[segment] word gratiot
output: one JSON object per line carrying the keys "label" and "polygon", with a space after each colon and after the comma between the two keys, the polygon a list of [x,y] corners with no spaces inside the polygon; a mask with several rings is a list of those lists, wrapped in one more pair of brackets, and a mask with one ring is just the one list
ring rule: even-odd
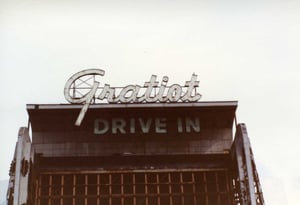
{"label": "word gratiot", "polygon": [[[73,98],[70,94],[71,85],[79,78],[88,75],[97,75],[104,76],[105,71],[100,69],[89,69],[77,73],[72,76],[67,82],[65,86],[65,99],[71,103],[90,103],[91,99],[106,100],[110,103],[119,103],[142,102],[175,102],[179,101],[194,102],[199,100],[201,96],[198,92],[193,94],[195,88],[199,86],[199,81],[197,81],[197,75],[193,74],[190,81],[186,81],[185,86],[181,86],[177,84],[174,84],[168,87],[167,86],[168,80],[169,80],[167,76],[164,76],[159,87],[159,83],[160,82],[156,81],[157,76],[153,75],[151,76],[150,81],[144,83],[144,86],[136,85],[128,85],[123,88],[122,89],[119,94],[116,94],[116,88],[112,87],[108,84],[106,84],[101,88],[98,87],[100,83],[95,80],[93,84],[88,93],[80,98]],[[96,93],[98,89],[102,89],[101,93],[97,96]],[[186,92],[183,92],[183,87],[186,87]],[[158,89],[158,91],[154,93],[154,89]],[[144,91],[142,94],[142,89]]]}
{"label": "word gratiot", "polygon": [[[116,94],[116,88],[112,87],[108,84],[105,84],[104,87],[99,87],[100,84],[101,83],[95,80],[90,87],[86,94],[80,97],[71,96],[70,94],[76,89],[75,81],[85,76],[90,75],[96,76],[97,75],[104,76],[105,71],[100,69],[87,69],[79,72],[75,74],[67,81],[64,90],[65,99],[71,103],[83,103],[84,105],[79,115],[75,124],[79,126],[88,108],[89,104],[96,100],[106,100],[110,103],[125,103],[158,102],[175,102],[179,101],[186,102],[195,102],[202,98],[200,94],[196,92],[195,88],[199,86],[199,81],[197,81],[197,75],[193,74],[190,81],[186,81],[185,85],[181,86],[177,84],[167,85],[169,79],[166,75],[162,78],[162,82],[160,83],[156,80],[158,76],[152,75],[149,81],[144,83],[144,86],[138,85],[128,85],[122,88],[120,92]],[[100,94],[96,94],[97,90],[101,90]]]}

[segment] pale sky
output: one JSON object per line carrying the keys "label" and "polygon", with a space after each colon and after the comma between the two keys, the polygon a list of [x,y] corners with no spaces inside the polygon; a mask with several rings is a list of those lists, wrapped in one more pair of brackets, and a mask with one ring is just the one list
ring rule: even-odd
{"label": "pale sky", "polygon": [[299,137],[300,93],[300,1],[290,1],[262,0],[258,1],[186,0],[182,1],[152,0],[129,1],[113,0],[109,1],[49,0],[40,1],[34,0],[0,0],[0,86],[1,90],[0,115],[1,144],[0,153],[0,179],[7,179],[9,166],[12,159],[19,126],[27,126],[28,117],[25,104],[60,103],[67,103],[63,94],[64,85],[70,76],[84,68],[99,68],[106,71],[103,82],[116,86],[124,86],[130,84],[143,84],[153,74],[157,75],[159,81],[164,75],[169,76],[169,84],[176,83],[182,85],[195,73],[200,81],[199,91],[202,95],[202,101],[222,100],[238,100],[237,121],[246,124],[252,145],[265,199],[267,205],[298,205],[300,200],[300,141]]}

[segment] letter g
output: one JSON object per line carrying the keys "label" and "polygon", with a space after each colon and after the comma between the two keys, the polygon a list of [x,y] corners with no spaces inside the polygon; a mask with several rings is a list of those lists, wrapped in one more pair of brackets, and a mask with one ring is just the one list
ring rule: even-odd
{"label": "letter g", "polygon": [[99,75],[104,76],[105,72],[104,70],[98,69],[88,69],[84,70],[74,74],[74,75],[69,78],[65,85],[64,90],[64,95],[66,100],[71,103],[91,103],[88,101],[91,101],[93,95],[94,97],[96,90],[99,85],[99,82],[95,81],[94,80],[94,84],[92,86],[90,91],[80,98],[74,98],[71,96],[70,95],[70,90],[72,85],[75,81],[81,77],[88,75]]}

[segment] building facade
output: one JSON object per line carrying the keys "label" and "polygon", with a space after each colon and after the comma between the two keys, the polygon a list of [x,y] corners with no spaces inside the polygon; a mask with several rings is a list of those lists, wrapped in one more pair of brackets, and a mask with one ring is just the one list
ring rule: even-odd
{"label": "building facade", "polygon": [[[167,86],[169,78],[165,75],[159,84],[155,75],[142,85],[129,85],[120,89],[106,84],[102,87],[99,86],[105,71],[100,69],[89,69],[74,74],[67,82],[64,90],[65,98],[72,104],[28,104],[29,126],[20,128],[13,161],[10,170],[10,179],[7,197],[9,205],[262,205],[264,201],[245,124],[237,124],[235,116],[237,101],[199,102],[201,96],[196,89],[199,83],[195,74],[182,86],[175,84]],[[95,103],[100,100],[107,103]]]}
{"label": "building facade", "polygon": [[186,204],[203,205],[260,204],[264,203],[253,156],[245,125],[235,123],[235,113],[237,106],[237,102],[233,101],[225,102],[165,103],[117,104],[95,104],[90,106],[81,126],[75,126],[74,122],[82,106],[78,105],[62,104],[40,105],[27,105],[32,135],[30,139],[27,128],[20,128],[15,154],[10,172],[11,184],[8,194],[8,204],[57,205],[111,205],[126,204],[135,205],[144,204],[148,205],[157,204],[165,205]]}

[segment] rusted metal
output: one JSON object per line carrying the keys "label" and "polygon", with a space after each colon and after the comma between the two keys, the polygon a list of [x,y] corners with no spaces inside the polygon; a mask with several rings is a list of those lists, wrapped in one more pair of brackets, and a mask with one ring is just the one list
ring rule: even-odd
{"label": "rusted metal", "polygon": [[249,138],[247,132],[245,124],[239,124],[237,127],[235,139],[232,148],[232,152],[234,168],[233,167],[234,173],[234,183],[235,196],[236,196],[235,200],[236,204],[247,205],[264,205],[263,195],[258,176],[256,168],[253,154]]}
{"label": "rusted metal", "polygon": [[[28,137],[22,138],[26,146],[22,146],[25,154],[19,156],[20,150],[16,148],[16,154],[13,161],[10,174],[14,183],[10,186],[11,190],[27,187],[28,198],[25,203],[35,205],[127,205],[174,205],[178,204],[199,205],[263,205],[264,201],[251,147],[246,128],[243,124],[237,125],[234,143],[232,145],[232,128],[234,124],[237,102],[208,102],[164,104],[120,104],[90,105],[91,112],[87,115],[85,123],[79,128],[74,126],[72,120],[82,105],[28,105],[27,107],[32,125],[33,143]],[[94,121],[103,115],[107,121],[117,118],[131,122],[135,119],[147,119],[164,118],[168,119],[168,127],[167,132],[155,132],[155,124],[145,133],[145,127],[126,127],[126,132],[111,132],[101,136],[94,133]],[[187,119],[199,119],[194,127],[186,128],[187,132],[183,132],[183,127],[178,126],[178,119]],[[20,179],[28,177],[27,186],[24,180],[14,182],[17,171]],[[22,205],[11,198],[10,204]],[[26,130],[21,130],[19,135],[26,136]],[[9,196],[19,197],[12,192]],[[28,149],[29,143],[32,149]],[[182,121],[182,124],[189,124]]]}
{"label": "rusted metal", "polygon": [[[47,187],[48,191],[38,196],[37,205],[42,205],[46,202],[52,205],[58,201],[60,205],[67,204],[69,200],[75,205],[85,205],[92,204],[92,201],[98,204],[116,205],[121,204],[165,205],[182,204],[197,205],[195,204],[212,205],[231,204],[231,193],[230,188],[226,185],[230,183],[228,170],[216,171],[191,171],[161,172],[161,170],[153,170],[156,172],[149,172],[145,170],[142,172],[129,172],[125,170],[120,173],[110,173],[112,172],[90,174],[86,173],[78,174],[59,174],[55,173],[49,174],[41,173],[39,189],[45,189],[42,187]],[[72,195],[64,194],[65,186],[69,187],[73,187]],[[94,182],[89,179],[96,179]],[[67,178],[72,179],[67,182]],[[220,187],[226,187],[225,189]]]}

